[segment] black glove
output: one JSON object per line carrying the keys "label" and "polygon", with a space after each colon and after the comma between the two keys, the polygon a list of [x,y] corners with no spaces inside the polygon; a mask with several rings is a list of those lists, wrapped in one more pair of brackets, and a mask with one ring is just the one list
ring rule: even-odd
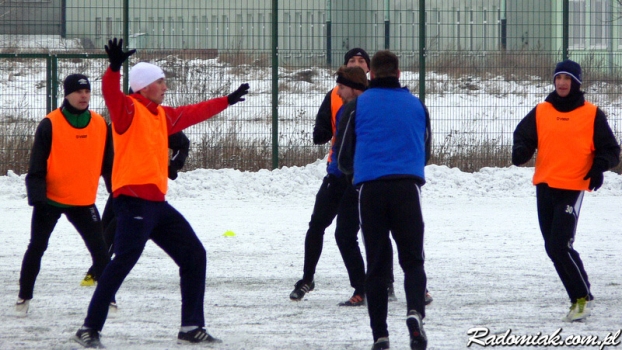
{"label": "black glove", "polygon": [[608,169],[605,161],[597,159],[595,159],[591,168],[583,179],[584,180],[590,180],[589,189],[594,191],[598,190],[602,186],[604,178],[603,173]]}
{"label": "black glove", "polygon": [[168,169],[168,178],[172,180],[175,180],[178,176],[178,170],[176,168],[169,166]]}
{"label": "black glove", "polygon": [[136,51],[135,49],[125,52],[124,53],[122,49],[123,43],[123,39],[119,39],[117,44],[117,38],[113,39],[108,41],[108,45],[105,46],[105,50],[108,56],[110,63],[110,67],[112,71],[117,72],[119,71],[122,65],[128,57],[135,53]]}
{"label": "black glove", "polygon": [[227,96],[229,105],[233,105],[238,102],[243,101],[245,101],[245,99],[241,97],[247,94],[250,87],[248,83],[244,83],[239,86],[239,88]]}

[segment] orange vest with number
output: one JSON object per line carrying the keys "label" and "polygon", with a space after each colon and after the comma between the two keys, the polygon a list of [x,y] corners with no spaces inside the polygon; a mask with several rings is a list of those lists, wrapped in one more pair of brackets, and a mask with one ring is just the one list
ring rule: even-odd
{"label": "orange vest with number", "polygon": [[168,132],[165,112],[162,107],[158,106],[158,115],[153,115],[141,102],[129,96],[133,100],[135,111],[134,116],[129,128],[122,134],[118,134],[113,127],[113,138],[115,154],[112,175],[113,192],[124,186],[154,184],[165,195],[167,191],[168,181],[167,177],[168,171]]}
{"label": "orange vest with number", "polygon": [[329,152],[328,161],[330,164],[332,156],[332,146],[335,142],[336,130],[337,129],[336,120],[337,113],[342,106],[343,105],[343,101],[337,92],[339,87],[337,85],[331,92],[331,123],[333,136],[331,139],[331,147]]}
{"label": "orange vest with number", "polygon": [[83,128],[75,128],[67,121],[60,108],[53,111],[45,117],[51,121],[52,129],[52,139],[50,153],[47,160],[46,193],[47,198],[55,202],[67,205],[82,206],[91,205],[95,203],[99,180],[101,173],[106,141],[107,127],[104,118],[93,111],[89,111],[91,117],[87,126]]}
{"label": "orange vest with number", "polygon": [[554,188],[572,190],[588,190],[589,180],[583,180],[593,164],[595,146],[593,142],[594,128],[597,107],[586,101],[583,106],[569,112],[558,112],[550,102],[544,102],[537,105],[536,110],[536,120],[538,139],[538,152],[536,157],[535,172],[533,179],[533,184],[545,183]]}

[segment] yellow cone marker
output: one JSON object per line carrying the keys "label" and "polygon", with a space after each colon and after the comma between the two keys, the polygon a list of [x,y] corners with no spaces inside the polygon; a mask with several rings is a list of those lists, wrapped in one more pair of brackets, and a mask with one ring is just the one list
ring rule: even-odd
{"label": "yellow cone marker", "polygon": [[232,237],[236,236],[234,232],[230,230],[228,230],[224,232],[223,236],[228,237]]}

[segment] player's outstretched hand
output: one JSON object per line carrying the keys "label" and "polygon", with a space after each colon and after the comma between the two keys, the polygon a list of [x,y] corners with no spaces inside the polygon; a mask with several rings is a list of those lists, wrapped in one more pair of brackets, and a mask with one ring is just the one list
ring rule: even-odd
{"label": "player's outstretched hand", "polygon": [[248,83],[244,83],[239,86],[238,89],[233,92],[227,96],[229,105],[233,105],[238,102],[243,101],[246,99],[242,97],[247,94],[250,87]]}
{"label": "player's outstretched hand", "polygon": [[134,49],[123,53],[123,39],[119,39],[117,43],[117,38],[113,39],[108,41],[108,45],[105,46],[105,50],[108,56],[110,62],[110,66],[111,70],[116,72],[119,71],[122,65],[127,58],[137,51]]}

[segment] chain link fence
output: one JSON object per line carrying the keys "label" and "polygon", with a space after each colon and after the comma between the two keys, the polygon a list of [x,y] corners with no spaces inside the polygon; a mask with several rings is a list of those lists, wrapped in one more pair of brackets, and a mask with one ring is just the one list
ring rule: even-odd
{"label": "chain link fence", "polygon": [[555,63],[567,57],[582,64],[586,97],[604,110],[617,137],[622,137],[619,113],[622,54],[622,6],[618,0],[391,0],[377,1],[355,0],[214,0],[208,1],[150,0],[0,0],[0,174],[26,172],[34,131],[39,121],[62,102],[61,81],[69,74],[82,73],[90,77],[93,94],[90,108],[107,117],[108,113],[101,97],[101,78],[108,64],[103,48],[110,38],[123,38],[128,48],[138,49],[123,72],[136,63],[144,60],[163,67],[169,88],[164,104],[177,106],[225,95],[247,81],[252,86],[247,100],[228,109],[216,117],[185,130],[191,141],[191,152],[185,169],[204,168],[266,169],[284,166],[301,166],[325,157],[329,145],[313,146],[311,135],[317,110],[325,94],[334,86],[334,71],[342,64],[345,52],[354,47],[366,48],[370,55],[379,50],[390,49],[400,57],[402,83],[424,100],[430,111],[433,131],[433,163],[473,171],[488,166],[509,166],[513,130],[521,119],[552,90],[552,73]]}

